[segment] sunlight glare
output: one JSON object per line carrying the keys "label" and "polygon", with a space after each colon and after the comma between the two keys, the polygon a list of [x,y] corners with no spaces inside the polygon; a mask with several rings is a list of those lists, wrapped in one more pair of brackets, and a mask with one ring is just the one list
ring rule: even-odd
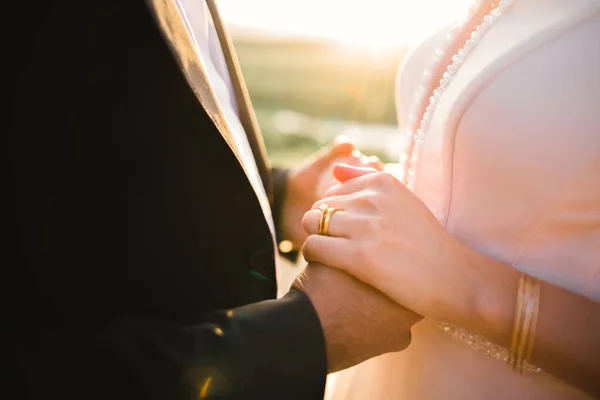
{"label": "sunlight glare", "polygon": [[401,45],[409,45],[419,41],[444,25],[463,16],[472,0],[371,0],[365,1],[343,0],[219,0],[224,18],[234,26],[250,28],[280,36],[299,36],[334,40],[346,46],[360,46],[369,48],[374,51],[383,51]]}

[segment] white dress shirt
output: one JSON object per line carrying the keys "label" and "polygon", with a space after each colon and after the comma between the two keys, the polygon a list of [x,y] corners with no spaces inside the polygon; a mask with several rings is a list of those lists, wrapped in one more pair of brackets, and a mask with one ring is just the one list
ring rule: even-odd
{"label": "white dress shirt", "polygon": [[274,227],[269,203],[256,163],[253,153],[238,115],[238,107],[223,52],[208,8],[204,0],[178,0],[178,6],[194,41],[200,60],[206,71],[213,89],[240,154],[242,162],[246,168],[249,179],[261,204],[266,219],[273,233]]}

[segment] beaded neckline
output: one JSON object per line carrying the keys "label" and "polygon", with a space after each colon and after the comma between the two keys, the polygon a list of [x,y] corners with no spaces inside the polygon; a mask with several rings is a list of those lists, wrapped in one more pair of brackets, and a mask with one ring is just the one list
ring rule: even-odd
{"label": "beaded neckline", "polygon": [[[417,167],[420,150],[429,130],[433,115],[443,94],[468,56],[487,32],[513,4],[515,0],[501,0],[497,5],[495,0],[489,1],[479,0],[474,3],[469,10],[467,16],[452,27],[444,44],[435,51],[433,60],[429,69],[424,72],[423,79],[414,97],[407,122],[404,126],[403,134],[408,136],[409,146],[400,158],[400,164],[402,171],[401,181],[411,190],[415,189]],[[475,23],[477,18],[481,18],[482,11],[485,15],[466,41],[452,57],[436,88],[431,91],[433,80],[445,60],[449,56],[449,52],[457,40],[463,35],[467,34],[466,30]],[[431,93],[430,97],[426,99],[427,93]]]}

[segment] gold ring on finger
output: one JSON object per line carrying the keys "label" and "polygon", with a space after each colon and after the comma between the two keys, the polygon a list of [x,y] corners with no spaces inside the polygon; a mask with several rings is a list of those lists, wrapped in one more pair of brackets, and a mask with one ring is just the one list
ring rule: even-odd
{"label": "gold ring on finger", "polygon": [[330,207],[325,204],[319,208],[321,211],[321,216],[319,224],[319,230],[318,232],[320,235],[327,236],[329,235],[329,226],[332,215],[338,210],[334,207]]}
{"label": "gold ring on finger", "polygon": [[318,229],[318,234],[321,235],[323,234],[323,230],[325,218],[329,207],[327,204],[324,204],[320,205],[319,209],[321,212]]}

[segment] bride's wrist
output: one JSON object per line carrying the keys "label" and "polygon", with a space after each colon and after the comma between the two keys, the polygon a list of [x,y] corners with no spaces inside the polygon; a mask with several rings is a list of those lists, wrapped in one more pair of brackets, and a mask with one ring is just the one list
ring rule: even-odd
{"label": "bride's wrist", "polygon": [[482,335],[496,341],[495,339],[507,337],[512,327],[512,319],[516,297],[518,281],[518,273],[513,269],[496,260],[487,257],[460,243],[454,251],[453,268],[457,277],[461,282],[457,288],[461,288],[452,299],[445,321]]}
{"label": "bride's wrist", "polygon": [[445,244],[437,254],[442,263],[441,267],[444,272],[441,276],[442,281],[435,294],[436,298],[427,317],[457,325],[479,313],[480,307],[479,303],[481,294],[477,285],[474,281],[473,277],[477,262],[471,250],[458,241],[452,239]]}

